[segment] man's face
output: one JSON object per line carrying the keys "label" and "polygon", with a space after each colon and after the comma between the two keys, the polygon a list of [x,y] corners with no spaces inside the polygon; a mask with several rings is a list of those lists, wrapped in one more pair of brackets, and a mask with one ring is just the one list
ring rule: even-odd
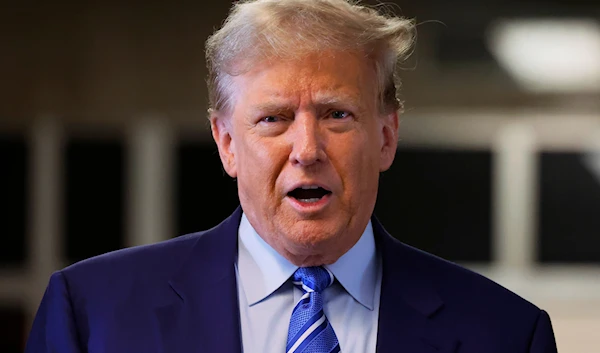
{"label": "man's face", "polygon": [[230,176],[237,178],[241,206],[253,227],[277,251],[297,265],[319,265],[334,262],[355,244],[365,229],[375,205],[379,173],[391,166],[396,150],[398,121],[396,112],[384,116],[379,111],[375,71],[366,59],[349,53],[338,53],[307,56],[297,60],[258,66],[248,73],[233,78],[233,98],[234,106],[230,115],[212,117],[212,129],[224,167]]}

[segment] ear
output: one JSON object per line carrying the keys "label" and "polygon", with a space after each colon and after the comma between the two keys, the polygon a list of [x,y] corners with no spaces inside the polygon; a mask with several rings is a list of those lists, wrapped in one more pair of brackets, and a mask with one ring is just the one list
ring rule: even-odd
{"label": "ear", "polygon": [[235,178],[237,177],[237,172],[235,160],[235,145],[232,133],[232,125],[230,121],[231,117],[225,117],[213,112],[210,118],[212,135],[217,145],[222,164],[226,172],[230,177]]}
{"label": "ear", "polygon": [[392,164],[395,157],[398,141],[398,134],[399,120],[397,112],[393,112],[381,117],[381,123],[380,127],[382,136],[380,155],[380,172],[388,170]]}

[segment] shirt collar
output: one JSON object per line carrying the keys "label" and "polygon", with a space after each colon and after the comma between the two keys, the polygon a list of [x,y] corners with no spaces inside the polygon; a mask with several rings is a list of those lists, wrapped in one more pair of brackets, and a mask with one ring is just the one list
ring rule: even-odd
{"label": "shirt collar", "polygon": [[374,310],[374,302],[375,290],[377,282],[378,264],[377,260],[375,242],[371,220],[367,226],[361,237],[354,246],[334,263],[326,266],[334,275],[337,280],[352,297],[361,304],[370,310]]}
{"label": "shirt collar", "polygon": [[275,291],[291,277],[298,267],[294,265],[276,251],[259,236],[248,220],[245,214],[242,214],[238,234],[239,238],[238,247],[238,270],[248,304],[251,306],[263,300]]}
{"label": "shirt collar", "polygon": [[[238,247],[238,271],[241,283],[249,306],[256,304],[269,296],[285,283],[298,268],[281,255],[262,239],[251,225],[246,216],[242,214],[238,234],[239,238]],[[350,295],[362,305],[370,310],[374,310],[374,299],[378,268],[374,236],[370,220],[361,237],[356,244],[333,264],[325,266],[332,272],[338,281]]]}

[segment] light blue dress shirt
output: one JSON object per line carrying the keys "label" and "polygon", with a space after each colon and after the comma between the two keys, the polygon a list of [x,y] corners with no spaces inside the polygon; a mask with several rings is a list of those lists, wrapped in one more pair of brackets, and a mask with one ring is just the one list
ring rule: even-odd
{"label": "light blue dress shirt", "polygon": [[[257,234],[244,214],[239,225],[238,257],[236,267],[241,326],[242,346],[245,353],[261,353],[266,352],[285,353],[287,336],[292,309],[303,294],[301,290],[293,286],[289,279],[298,267],[294,265],[278,253]],[[371,222],[370,221],[359,241],[334,264],[326,266],[335,276],[336,282],[324,291],[324,311],[338,338],[342,353],[374,353],[376,349],[377,332],[381,283],[381,263],[377,254]]]}

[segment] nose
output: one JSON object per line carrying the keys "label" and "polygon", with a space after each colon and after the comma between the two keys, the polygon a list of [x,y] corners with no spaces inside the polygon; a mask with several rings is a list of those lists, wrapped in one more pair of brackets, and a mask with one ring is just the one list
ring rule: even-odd
{"label": "nose", "polygon": [[295,165],[310,166],[322,162],[326,159],[323,143],[323,137],[320,131],[317,118],[309,114],[301,116],[296,116],[293,125],[293,139],[292,143],[293,147],[290,156],[290,162]]}

